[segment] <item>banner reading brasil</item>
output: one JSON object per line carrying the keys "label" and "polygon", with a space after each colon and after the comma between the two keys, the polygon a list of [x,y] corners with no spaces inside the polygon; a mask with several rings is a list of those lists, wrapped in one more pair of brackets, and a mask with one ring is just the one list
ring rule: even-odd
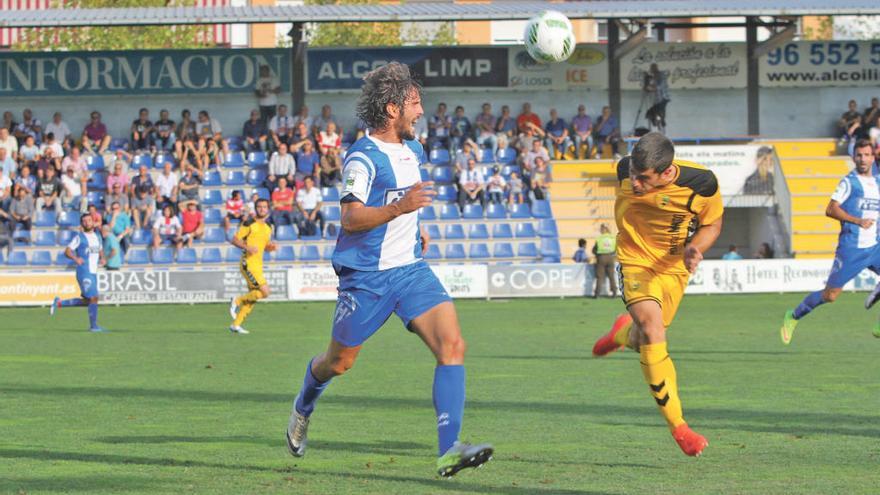
{"label": "banner reading brasil", "polygon": [[211,50],[71,52],[25,52],[0,54],[0,96],[44,96],[127,94],[241,93],[253,91],[259,76],[259,67],[266,64],[279,79],[283,91],[290,91],[290,53],[284,49],[209,49]]}

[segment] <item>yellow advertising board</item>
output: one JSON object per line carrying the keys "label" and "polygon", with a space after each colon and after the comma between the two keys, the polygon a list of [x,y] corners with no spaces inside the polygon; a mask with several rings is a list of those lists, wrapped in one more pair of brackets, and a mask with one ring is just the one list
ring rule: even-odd
{"label": "yellow advertising board", "polygon": [[22,305],[49,304],[57,296],[63,299],[78,297],[80,293],[76,280],[74,272],[30,273],[26,272],[0,272],[0,305]]}

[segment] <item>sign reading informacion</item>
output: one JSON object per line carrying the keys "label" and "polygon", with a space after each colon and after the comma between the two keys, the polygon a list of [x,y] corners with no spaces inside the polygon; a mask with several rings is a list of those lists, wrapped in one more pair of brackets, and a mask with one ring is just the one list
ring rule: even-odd
{"label": "sign reading informacion", "polygon": [[770,51],[760,62],[760,86],[765,87],[821,87],[876,86],[880,85],[880,41],[803,41],[789,43]]}
{"label": "sign reading informacion", "polygon": [[0,54],[0,96],[78,96],[120,94],[128,95],[140,94],[233,93],[252,92],[259,77],[259,66],[266,65],[279,80],[283,91],[290,91],[290,57],[288,49],[213,49],[207,50],[151,51],[45,52],[8,52]]}

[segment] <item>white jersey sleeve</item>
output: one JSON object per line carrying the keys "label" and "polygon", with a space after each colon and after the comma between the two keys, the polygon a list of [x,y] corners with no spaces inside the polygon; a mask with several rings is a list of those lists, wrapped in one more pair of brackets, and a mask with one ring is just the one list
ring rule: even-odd
{"label": "white jersey sleeve", "polygon": [[343,168],[343,184],[341,198],[351,194],[359,201],[365,204],[367,203],[376,173],[375,167],[373,163],[367,155],[361,152],[354,152],[347,156]]}
{"label": "white jersey sleeve", "polygon": [[81,240],[81,236],[79,235],[74,235],[66,247],[75,252],[78,247],[79,247]]}
{"label": "white jersey sleeve", "polygon": [[844,177],[839,183],[833,194],[831,195],[831,199],[841,204],[846,201],[849,197],[852,191],[852,187],[847,177]]}

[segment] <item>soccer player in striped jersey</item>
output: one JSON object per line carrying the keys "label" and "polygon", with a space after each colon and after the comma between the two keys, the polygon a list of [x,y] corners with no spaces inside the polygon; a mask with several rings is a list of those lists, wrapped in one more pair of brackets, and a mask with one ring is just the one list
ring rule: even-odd
{"label": "soccer player in striped jersey", "polygon": [[87,213],[81,216],[81,230],[71,240],[64,252],[66,257],[72,260],[76,265],[76,279],[81,291],[81,297],[63,300],[58,297],[55,298],[50,308],[50,315],[54,316],[57,308],[75,306],[87,306],[90,325],[89,331],[97,333],[106,331],[97,323],[99,298],[97,276],[98,267],[106,264],[102,249],[103,243],[101,237],[94,227],[92,216]]}
{"label": "soccer player in striped jersey", "polygon": [[342,225],[332,262],[339,279],[339,294],[333,322],[332,337],[327,351],[313,358],[308,365],[302,387],[294,402],[286,434],[288,448],[293,456],[304,456],[309,420],[318,399],[332,378],[342,374],[352,367],[363,343],[386,322],[392,313],[396,313],[406,328],[424,341],[436,358],[433,388],[433,399],[437,420],[438,442],[437,473],[444,477],[453,475],[462,469],[481,465],[491,458],[494,449],[488,444],[472,445],[459,442],[465,398],[464,344],[455,308],[449,295],[422,257],[429,239],[420,231],[418,213],[420,208],[431,204],[436,193],[429,182],[421,183],[420,166],[425,160],[424,150],[414,136],[413,126],[422,113],[420,87],[404,64],[393,62],[367,73],[357,107],[358,117],[368,125],[370,132],[348,150],[343,168]]}

